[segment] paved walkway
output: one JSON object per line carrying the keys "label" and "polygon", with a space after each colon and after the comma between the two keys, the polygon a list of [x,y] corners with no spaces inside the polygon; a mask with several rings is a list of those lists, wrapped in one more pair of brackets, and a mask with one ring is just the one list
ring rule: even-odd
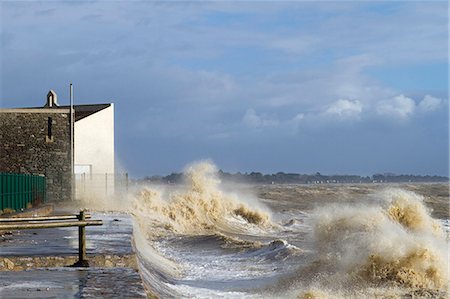
{"label": "paved walkway", "polygon": [[24,271],[10,271],[0,272],[0,298],[145,298],[145,294],[139,274],[136,270],[129,268],[88,268],[84,269],[76,268],[50,268],[46,269],[36,269]]}
{"label": "paved walkway", "polygon": [[[128,267],[120,267],[113,265],[106,267],[74,268],[63,267],[33,268],[30,262],[30,269],[18,271],[0,271],[0,298],[141,298],[145,298],[146,296],[139,272],[135,269]],[[31,257],[72,256],[78,254],[78,228],[57,228],[14,231],[10,234],[0,235],[0,257]],[[128,256],[134,252],[131,245],[132,229],[132,222],[130,216],[118,213],[112,214],[92,213],[92,219],[100,219],[104,221],[102,226],[87,227],[87,257],[111,255],[120,256]]]}

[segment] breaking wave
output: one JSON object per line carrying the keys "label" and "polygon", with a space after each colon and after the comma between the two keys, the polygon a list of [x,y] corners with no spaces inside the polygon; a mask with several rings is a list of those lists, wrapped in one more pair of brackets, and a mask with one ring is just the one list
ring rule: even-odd
{"label": "breaking wave", "polygon": [[249,251],[243,256],[250,257],[256,257],[260,260],[284,260],[292,255],[297,253],[301,251],[300,249],[295,246],[290,244],[287,241],[280,239],[271,242],[265,245],[258,249]]}
{"label": "breaking wave", "polygon": [[448,298],[449,279],[448,250],[448,241],[440,223],[431,217],[431,211],[426,208],[423,197],[413,192],[391,188],[354,200],[352,205],[342,203],[337,196],[336,203],[311,210],[300,210],[297,206],[306,206],[307,197],[283,202],[271,201],[275,208],[273,217],[269,209],[252,197],[224,191],[216,175],[218,169],[210,162],[200,162],[187,167],[184,172],[184,182],[183,186],[149,187],[142,188],[135,196],[133,204],[135,242],[144,279],[149,288],[162,297],[259,297],[337,298]]}
{"label": "breaking wave", "polygon": [[242,220],[248,224],[264,227],[270,224],[270,218],[269,214],[262,205],[252,201],[252,207],[235,194],[226,193],[220,190],[219,186],[220,182],[216,177],[217,169],[211,162],[200,162],[187,167],[184,173],[185,187],[181,190],[170,192],[149,188],[145,188],[138,193],[133,205],[134,214],[140,218],[157,220],[156,225],[161,226],[175,233],[197,233],[220,230],[239,230],[238,226],[233,224]]}
{"label": "breaking wave", "polygon": [[[308,267],[302,268],[298,274],[303,278],[309,277],[311,284],[346,290],[347,296],[349,290],[370,289],[370,287],[399,288],[412,292],[418,289],[429,290],[430,294],[438,294],[445,293],[449,286],[448,267],[448,244],[443,236],[442,229],[438,222],[432,218],[423,203],[423,198],[417,194],[399,189],[388,189],[376,195],[370,205],[350,206],[331,206],[316,210],[313,215],[314,247],[317,253],[316,259]],[[314,291],[308,289],[300,294],[300,298],[327,298],[319,288]]]}

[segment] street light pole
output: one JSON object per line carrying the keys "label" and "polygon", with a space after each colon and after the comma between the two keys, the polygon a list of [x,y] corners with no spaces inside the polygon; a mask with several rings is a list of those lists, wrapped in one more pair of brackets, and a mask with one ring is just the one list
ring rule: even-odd
{"label": "street light pole", "polygon": [[75,114],[74,116],[73,99],[73,85],[74,84],[70,83],[70,146],[71,156],[70,154],[71,160],[71,200],[75,200],[75,183],[74,164],[74,120]]}

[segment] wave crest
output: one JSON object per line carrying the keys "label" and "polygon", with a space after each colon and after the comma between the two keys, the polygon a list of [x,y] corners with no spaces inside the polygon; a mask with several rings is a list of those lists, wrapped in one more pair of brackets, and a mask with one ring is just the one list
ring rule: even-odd
{"label": "wave crest", "polygon": [[245,220],[249,224],[261,226],[267,226],[270,222],[269,214],[262,209],[252,208],[245,202],[233,194],[226,193],[220,190],[219,186],[220,182],[216,176],[217,170],[215,166],[209,162],[200,162],[187,167],[184,173],[186,185],[183,191],[171,192],[167,193],[149,188],[143,188],[137,195],[133,205],[134,213],[139,218],[143,218],[155,220],[155,224],[178,233],[196,233],[218,229],[227,230],[232,230],[233,228],[227,220],[228,217]]}
{"label": "wave crest", "polygon": [[336,208],[330,207],[316,211],[314,230],[316,247],[319,253],[319,259],[338,273],[345,273],[358,281],[368,283],[382,283],[394,286],[432,288],[448,288],[446,243],[442,235],[442,230],[437,222],[431,218],[430,214],[423,204],[423,198],[416,194],[399,189],[390,189],[377,195],[378,199],[385,203],[380,206],[351,206]]}
{"label": "wave crest", "polygon": [[388,189],[381,194],[388,200],[389,204],[388,208],[386,210],[387,215],[391,218],[391,220],[398,223],[408,229],[414,231],[431,232],[437,235],[442,235],[442,230],[440,224],[430,216],[430,212],[423,203],[423,197],[413,192],[399,189]]}

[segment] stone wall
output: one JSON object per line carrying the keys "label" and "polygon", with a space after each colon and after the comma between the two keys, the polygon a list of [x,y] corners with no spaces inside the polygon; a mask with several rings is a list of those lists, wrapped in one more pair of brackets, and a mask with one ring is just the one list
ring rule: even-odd
{"label": "stone wall", "polygon": [[[78,260],[78,256],[71,255],[67,256],[34,256],[28,257],[16,256],[0,257],[0,272],[5,271],[21,271],[29,269],[37,268],[66,267],[74,265]],[[104,268],[121,267],[131,268],[137,270],[138,268],[136,254],[128,254],[118,255],[110,254],[108,255],[102,254],[100,255],[89,255],[88,259],[90,267],[100,267]]]}
{"label": "stone wall", "polygon": [[[4,109],[0,111],[0,172],[35,174],[42,174],[46,176],[47,182],[47,199],[50,201],[58,201],[71,199],[71,160],[70,137],[70,114],[68,109]],[[49,118],[51,118],[51,137],[49,136]]]}

